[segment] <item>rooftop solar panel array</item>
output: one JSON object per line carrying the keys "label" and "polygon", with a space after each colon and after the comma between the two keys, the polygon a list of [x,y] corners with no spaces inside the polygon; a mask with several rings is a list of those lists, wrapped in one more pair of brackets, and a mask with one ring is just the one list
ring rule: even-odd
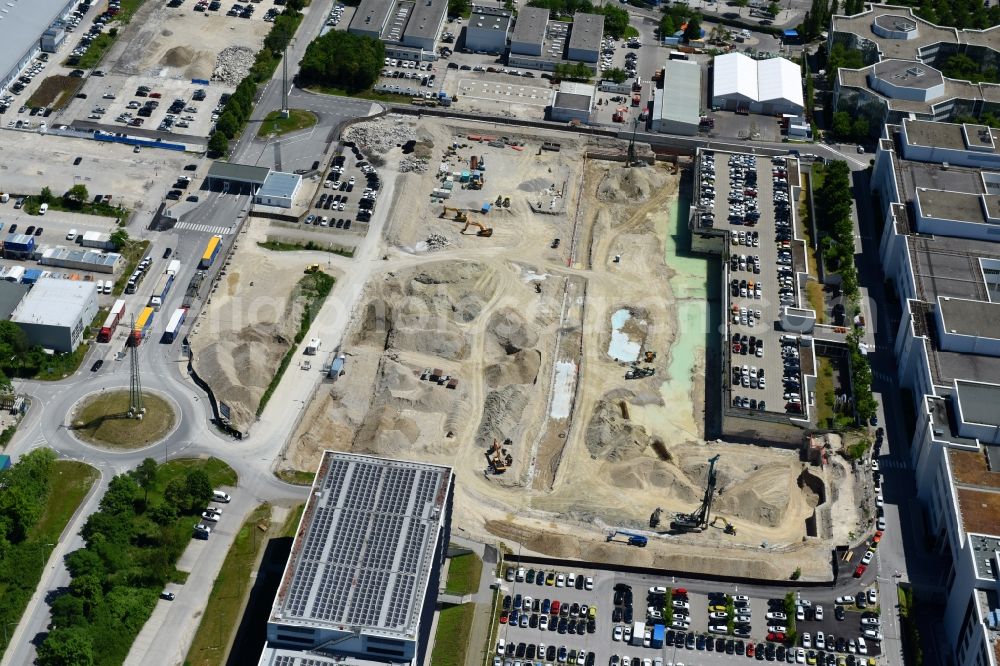
{"label": "rooftop solar panel array", "polygon": [[294,569],[277,609],[285,620],[295,619],[351,627],[365,627],[410,633],[415,630],[420,606],[417,597],[421,594],[429,571],[443,499],[450,472],[446,467],[377,459],[358,455],[327,453],[325,475],[316,482],[307,525],[297,549],[293,550]]}

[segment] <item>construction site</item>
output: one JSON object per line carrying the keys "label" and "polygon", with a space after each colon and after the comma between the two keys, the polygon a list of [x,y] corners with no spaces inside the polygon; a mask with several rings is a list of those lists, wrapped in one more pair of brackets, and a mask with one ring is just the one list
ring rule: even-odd
{"label": "construction site", "polygon": [[[483,125],[452,120],[389,117],[364,123],[354,136],[377,136],[406,130],[412,141],[360,148],[385,160],[379,172],[395,184],[380,247],[346,331],[324,332],[324,338],[339,338],[337,374],[320,384],[278,464],[281,470],[311,471],[325,448],[451,464],[458,476],[454,522],[466,534],[526,553],[785,580],[798,568],[803,579],[829,579],[831,547],[846,541],[860,519],[849,466],[833,456],[814,466],[796,448],[705,441],[705,372],[710,312],[720,297],[708,291],[712,260],[689,253],[682,185],[692,166],[685,158],[657,160],[642,145],[635,149],[638,164],[628,164],[627,143],[568,134],[551,144],[551,134],[518,127],[483,133]],[[230,274],[260,257],[236,252]]]}

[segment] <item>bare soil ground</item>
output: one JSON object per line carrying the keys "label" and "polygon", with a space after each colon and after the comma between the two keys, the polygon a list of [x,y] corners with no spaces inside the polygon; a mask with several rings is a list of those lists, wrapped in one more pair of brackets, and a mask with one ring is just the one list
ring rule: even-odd
{"label": "bare soil ground", "polygon": [[[703,441],[704,359],[696,360],[694,377],[670,378],[667,372],[680,329],[663,233],[674,233],[662,221],[677,192],[678,178],[669,164],[627,169],[617,163],[583,159],[587,139],[561,136],[561,153],[540,152],[541,133],[505,134],[524,150],[469,141],[484,126],[424,119],[416,129],[431,152],[428,171],[400,175],[398,206],[389,228],[384,270],[366,286],[364,308],[345,337],[348,374],[321,387],[290,443],[283,467],[313,470],[323,449],[353,450],[452,464],[458,477],[455,523],[481,538],[521,543],[528,550],[552,555],[784,578],[800,566],[804,577],[827,577],[830,543],[803,536],[820,500],[813,474],[823,482],[824,469],[806,474],[796,451]],[[663,507],[665,525],[674,512],[693,510],[701,500],[710,456],[721,454],[714,511],[737,526],[738,536],[724,535],[721,524],[697,535],[655,537],[644,551],[605,541],[606,530],[616,527],[644,528],[654,508]],[[439,183],[438,171],[466,170],[472,154],[488,162],[483,190],[456,188],[448,203],[495,230],[491,238],[460,234],[462,226],[428,196]],[[624,379],[628,366],[609,355],[612,313],[625,307],[637,318],[624,330],[656,354],[650,378]],[[487,449],[495,440],[504,443],[514,462],[503,475],[488,472]],[[679,381],[691,387],[682,404],[664,404],[660,385]],[[459,378],[454,390],[420,378],[428,369]],[[480,214],[481,205],[509,196],[511,207]],[[557,200],[555,215],[533,213]],[[382,156],[391,163],[402,157],[396,149]]]}
{"label": "bare soil ground", "polygon": [[[217,398],[230,406],[233,426],[244,431],[254,422],[258,405],[281,360],[293,343],[300,324],[303,300],[296,297],[295,286],[303,276],[303,269],[324,253],[302,252],[274,252],[258,247],[257,242],[267,239],[267,220],[249,220],[227,267],[222,272],[193,328],[190,340],[196,372],[212,387]],[[286,372],[305,372],[299,362],[293,360]],[[318,365],[307,371],[320,372]]]}

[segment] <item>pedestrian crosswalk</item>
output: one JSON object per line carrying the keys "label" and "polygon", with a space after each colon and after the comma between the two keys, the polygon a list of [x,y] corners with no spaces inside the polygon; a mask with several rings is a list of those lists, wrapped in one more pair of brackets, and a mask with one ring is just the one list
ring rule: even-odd
{"label": "pedestrian crosswalk", "polygon": [[211,226],[201,225],[185,222],[179,222],[174,225],[175,229],[198,231],[198,232],[225,235],[232,233],[232,228],[225,226]]}

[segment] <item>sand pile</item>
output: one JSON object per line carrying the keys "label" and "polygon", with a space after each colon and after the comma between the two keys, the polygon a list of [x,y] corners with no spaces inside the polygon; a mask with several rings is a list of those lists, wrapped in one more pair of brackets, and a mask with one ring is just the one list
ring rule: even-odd
{"label": "sand pile", "polygon": [[194,50],[186,46],[177,46],[168,50],[161,59],[160,64],[165,66],[174,67],[186,67],[192,63],[196,55]]}
{"label": "sand pile", "polygon": [[657,495],[665,494],[684,502],[691,502],[700,500],[700,493],[691,486],[690,481],[683,476],[676,467],[666,462],[653,460],[646,457],[636,457],[629,460],[624,460],[610,468],[609,477],[615,488],[642,490],[647,489],[657,489]]}
{"label": "sand pile", "polygon": [[631,459],[645,452],[651,443],[651,439],[645,428],[624,418],[617,403],[607,400],[601,400],[597,404],[593,415],[587,429],[586,444],[591,455],[595,458],[600,458],[613,462]]}
{"label": "sand pile", "polygon": [[652,181],[656,174],[651,169],[616,167],[608,171],[598,188],[597,197],[602,201],[610,203],[624,203],[633,204],[641,202],[647,199],[655,187]]}
{"label": "sand pile", "polygon": [[508,385],[500,389],[490,391],[486,397],[480,422],[475,439],[477,446],[485,447],[491,445],[494,439],[502,441],[507,437],[516,442],[522,441],[521,435],[524,424],[521,417],[528,404],[529,394],[525,389],[512,385]]}
{"label": "sand pile", "polygon": [[510,308],[504,308],[497,311],[491,316],[487,326],[488,333],[503,350],[507,354],[512,354],[525,349],[534,348],[538,342],[537,326],[529,324],[518,312]]}
{"label": "sand pile", "polygon": [[532,384],[536,383],[541,362],[541,353],[537,350],[522,350],[505,357],[498,362],[487,366],[484,373],[487,385],[491,388],[512,384]]}

